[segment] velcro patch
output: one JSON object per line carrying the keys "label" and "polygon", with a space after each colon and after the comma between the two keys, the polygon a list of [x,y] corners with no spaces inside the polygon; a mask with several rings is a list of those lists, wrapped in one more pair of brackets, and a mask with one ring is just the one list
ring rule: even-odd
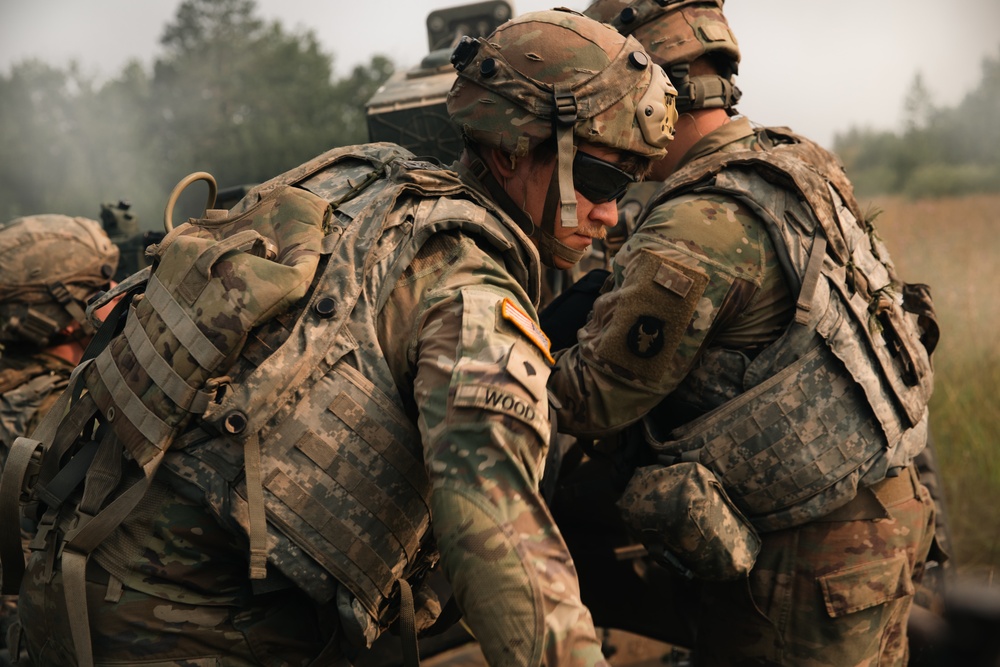
{"label": "velcro patch", "polygon": [[546,365],[538,360],[537,354],[533,352],[530,346],[518,340],[513,346],[509,355],[505,369],[512,376],[520,382],[532,395],[537,400],[542,400],[546,395],[546,385],[550,370]]}
{"label": "velcro patch", "polygon": [[536,322],[509,298],[504,298],[501,308],[501,315],[529,338],[541,351],[550,364],[556,363],[550,352],[550,343],[549,339]]}
{"label": "velcro patch", "polygon": [[691,277],[669,264],[665,263],[659,267],[654,278],[655,282],[672,292],[682,299],[686,298],[695,282]]}
{"label": "velcro patch", "polygon": [[694,268],[643,249],[632,258],[624,284],[619,289],[609,326],[604,330],[594,351],[598,357],[611,363],[632,378],[653,382],[659,381],[670,365],[672,358],[685,334],[708,283],[708,275]]}

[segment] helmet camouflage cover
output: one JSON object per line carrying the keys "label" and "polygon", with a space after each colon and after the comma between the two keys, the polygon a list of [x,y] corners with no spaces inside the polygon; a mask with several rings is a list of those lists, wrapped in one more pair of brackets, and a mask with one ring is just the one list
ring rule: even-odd
{"label": "helmet camouflage cover", "polygon": [[654,158],[662,157],[673,132],[672,104],[674,91],[668,82],[659,80],[659,69],[650,66],[644,50],[636,40],[624,38],[606,27],[570,11],[553,10],[525,14],[500,26],[490,37],[462,42],[452,59],[460,73],[448,98],[448,112],[468,137],[478,143],[502,149],[517,156],[525,155],[553,134],[555,123],[571,123],[574,134],[582,140],[620,150]]}
{"label": "helmet camouflage cover", "polygon": [[99,222],[86,218],[52,214],[43,214],[17,218],[0,225],[0,341],[26,343],[46,347],[53,336],[75,320],[90,332],[84,313],[86,299],[108,285],[118,263],[119,251],[106,234]]}
{"label": "helmet camouflage cover", "polygon": [[665,155],[677,115],[674,104],[676,92],[661,68],[654,65],[638,42],[576,12],[564,9],[528,13],[503,24],[488,38],[464,38],[451,57],[459,74],[447,98],[448,112],[470,142],[503,150],[515,157],[524,156],[552,136],[556,135],[560,195],[564,226],[577,226],[571,168],[574,138],[616,150],[656,159]]}
{"label": "helmet camouflage cover", "polygon": [[[623,34],[635,37],[667,72],[679,92],[677,105],[680,110],[717,107],[730,108],[737,103],[741,94],[732,81],[740,61],[739,45],[723,13],[724,0],[598,0],[584,10],[584,14],[599,21],[610,24]],[[687,76],[690,63],[703,56],[713,56],[720,71],[718,76]]]}

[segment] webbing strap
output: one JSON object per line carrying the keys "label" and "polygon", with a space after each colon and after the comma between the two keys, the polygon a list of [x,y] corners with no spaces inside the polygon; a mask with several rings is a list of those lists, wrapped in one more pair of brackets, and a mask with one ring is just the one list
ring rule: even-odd
{"label": "webbing strap", "polygon": [[86,567],[88,555],[64,549],[61,560],[62,564],[64,595],[70,625],[71,637],[76,655],[78,667],[93,667],[93,656],[90,633],[89,616],[87,610],[86,587]]}
{"label": "webbing strap", "polygon": [[573,180],[573,162],[575,153],[574,132],[577,115],[576,98],[567,91],[562,91],[557,88],[555,92],[556,108],[555,131],[557,139],[557,167],[560,195],[560,221],[563,228],[574,228],[578,226],[576,195]]}
{"label": "webbing strap", "polygon": [[150,278],[145,295],[148,302],[159,315],[165,325],[202,368],[210,371],[218,367],[224,359],[226,355],[215,346],[200,330],[183,307],[177,302],[154,273]]}
{"label": "webbing strap", "polygon": [[88,365],[85,361],[79,365],[72,371],[66,388],[58,400],[34,430],[32,436],[41,442],[52,443],[72,396],[77,390],[78,385],[82,385],[81,379],[83,370]]}
{"label": "webbing strap", "polygon": [[87,474],[83,495],[79,505],[79,510],[91,515],[97,514],[104,502],[119,484],[121,477],[122,446],[118,440],[113,429],[106,428],[93,461]]}
{"label": "webbing strap", "polygon": [[37,451],[44,445],[39,441],[20,436],[14,442],[10,450],[0,478],[0,526],[5,527],[0,533],[0,574],[2,574],[2,587],[0,591],[5,595],[17,595],[24,570],[24,559],[20,530],[14,528],[20,525],[20,498],[25,476]]}
{"label": "webbing strap", "polygon": [[143,476],[94,517],[77,512],[77,527],[67,532],[61,556],[65,599],[69,615],[71,634],[76,654],[78,667],[93,667],[93,661],[88,610],[86,600],[86,565],[90,554],[132,511],[144,496],[165,453],[160,452],[142,468]]}
{"label": "webbing strap", "polygon": [[819,277],[826,256],[827,242],[825,236],[818,231],[814,237],[813,242],[796,305],[795,322],[803,325],[808,323],[813,300]]}
{"label": "webbing strap", "polygon": [[250,550],[249,575],[251,579],[265,579],[267,575],[266,571],[267,557],[267,532],[261,469],[261,459],[259,437],[255,430],[244,442],[244,449],[248,511]]}
{"label": "webbing strap", "polygon": [[[173,428],[145,406],[137,395],[131,391],[111,353],[111,348],[106,348],[95,360],[97,371],[111,395],[112,401],[134,427],[148,440],[158,448],[172,435]],[[112,414],[108,414],[109,421],[113,421]]]}
{"label": "webbing strap", "polygon": [[201,392],[187,383],[157,351],[137,318],[128,318],[124,331],[125,336],[139,365],[146,371],[151,381],[169,397],[176,405],[193,413],[200,414],[204,412],[215,392]]}
{"label": "webbing strap", "polygon": [[398,581],[400,593],[399,634],[401,644],[403,664],[406,667],[418,667],[420,663],[415,625],[414,599],[410,585],[405,579],[401,578]]}
{"label": "webbing strap", "polygon": [[60,508],[62,504],[85,477],[88,469],[97,451],[98,446],[96,442],[91,441],[84,444],[78,452],[65,464],[51,480],[37,484],[35,491],[35,496],[50,508]]}
{"label": "webbing strap", "polygon": [[83,329],[85,333],[92,335],[96,330],[92,324],[88,321],[85,311],[74,298],[63,283],[57,282],[48,285],[49,292],[53,297],[70,315],[74,320],[78,322]]}
{"label": "webbing strap", "polygon": [[575,249],[565,244],[555,237],[554,232],[555,211],[559,204],[561,183],[561,177],[557,169],[552,174],[543,207],[543,224],[533,229],[531,238],[535,240],[541,261],[547,265],[551,265],[554,257],[562,258],[573,266],[578,262],[589,252],[589,248]]}
{"label": "webbing strap", "polygon": [[[58,403],[33,433],[34,438],[46,444],[47,448],[41,464],[39,479],[34,491],[35,495],[52,507],[58,507],[73,489],[62,489],[63,482],[56,482],[60,475],[65,456],[79,440],[81,432],[97,414],[97,409],[91,394],[83,394],[69,409],[68,413],[61,417],[52,414],[60,407]],[[42,429],[51,414],[54,423],[60,428],[54,435],[47,435],[48,429]],[[70,394],[70,388],[66,389],[64,395]],[[50,484],[56,485],[50,492]]]}
{"label": "webbing strap", "polygon": [[[33,432],[33,438],[18,437],[13,443],[0,479],[0,527],[15,527],[20,525],[20,501],[25,479],[31,469],[36,452],[45,447],[45,443],[53,443],[54,435],[67,410],[74,384],[80,380],[82,365],[73,370],[67,387]],[[24,571],[24,558],[19,529],[0,530],[0,587],[4,594],[17,594]],[[67,420],[70,427],[82,426],[85,413],[88,419],[92,416],[93,402],[88,400],[79,402],[74,406]],[[62,447],[52,446],[50,453],[58,459],[62,456]]]}

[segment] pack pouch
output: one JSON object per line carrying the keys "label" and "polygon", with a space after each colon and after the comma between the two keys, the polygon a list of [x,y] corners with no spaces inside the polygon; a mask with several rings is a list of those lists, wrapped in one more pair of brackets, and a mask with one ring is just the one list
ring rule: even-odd
{"label": "pack pouch", "polygon": [[[80,667],[93,666],[86,598],[86,565],[91,552],[136,508],[175,437],[193,417],[206,411],[253,328],[287,311],[307,294],[317,269],[332,211],[328,201],[299,188],[282,185],[248,208],[233,214],[223,210],[207,210],[204,218],[173,228],[160,244],[151,248],[154,260],[144,293],[131,302],[124,328],[100,354],[76,367],[68,388],[30,438],[17,437],[0,481],[0,517],[15,524],[19,505],[40,500],[44,508],[31,549],[45,549],[68,499],[81,480],[84,486],[71,525],[59,541],[66,607],[74,611],[71,633]],[[16,590],[25,568],[18,540],[0,539],[4,592]],[[262,550],[263,507],[257,482],[256,506],[260,520],[250,542]],[[259,450],[247,451],[248,468],[259,474]],[[126,457],[138,465],[138,474],[122,469]]]}
{"label": "pack pouch", "polygon": [[759,537],[751,525],[730,500],[713,472],[697,462],[682,462],[670,466],[654,465],[638,468],[630,480],[618,504],[626,525],[636,538],[640,540],[654,560],[679,570],[688,577],[713,581],[733,580],[747,575],[753,566],[761,545]]}
{"label": "pack pouch", "polygon": [[133,301],[123,334],[114,340],[85,372],[85,382],[98,407],[132,457],[143,466],[165,448],[193,414],[202,414],[216,391],[216,377],[225,374],[252,328],[283,312],[305,295],[317,269],[329,206],[326,201],[303,190],[286,186],[278,189],[246,211],[230,218],[225,211],[207,211],[206,218],[176,227],[154,250],[153,270],[144,294]]}

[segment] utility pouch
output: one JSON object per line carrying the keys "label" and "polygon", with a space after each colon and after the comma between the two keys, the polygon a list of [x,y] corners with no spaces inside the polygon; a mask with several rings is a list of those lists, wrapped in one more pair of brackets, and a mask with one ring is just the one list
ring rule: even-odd
{"label": "utility pouch", "polygon": [[134,300],[123,334],[99,355],[85,374],[86,383],[99,409],[133,458],[142,466],[167,448],[175,435],[193,415],[202,414],[215,395],[216,388],[252,328],[287,309],[305,294],[317,268],[322,236],[329,217],[328,203],[296,187],[281,187],[247,211],[231,217],[226,211],[209,210],[204,219],[187,223],[171,231],[158,246],[153,246],[154,267],[144,294]]}
{"label": "utility pouch", "polygon": [[753,566],[761,545],[759,537],[749,522],[731,501],[713,472],[697,462],[682,462],[670,466],[654,465],[637,468],[618,503],[626,525],[643,544],[652,558],[681,571],[685,576],[702,580],[717,581],[733,580],[748,574]]}

